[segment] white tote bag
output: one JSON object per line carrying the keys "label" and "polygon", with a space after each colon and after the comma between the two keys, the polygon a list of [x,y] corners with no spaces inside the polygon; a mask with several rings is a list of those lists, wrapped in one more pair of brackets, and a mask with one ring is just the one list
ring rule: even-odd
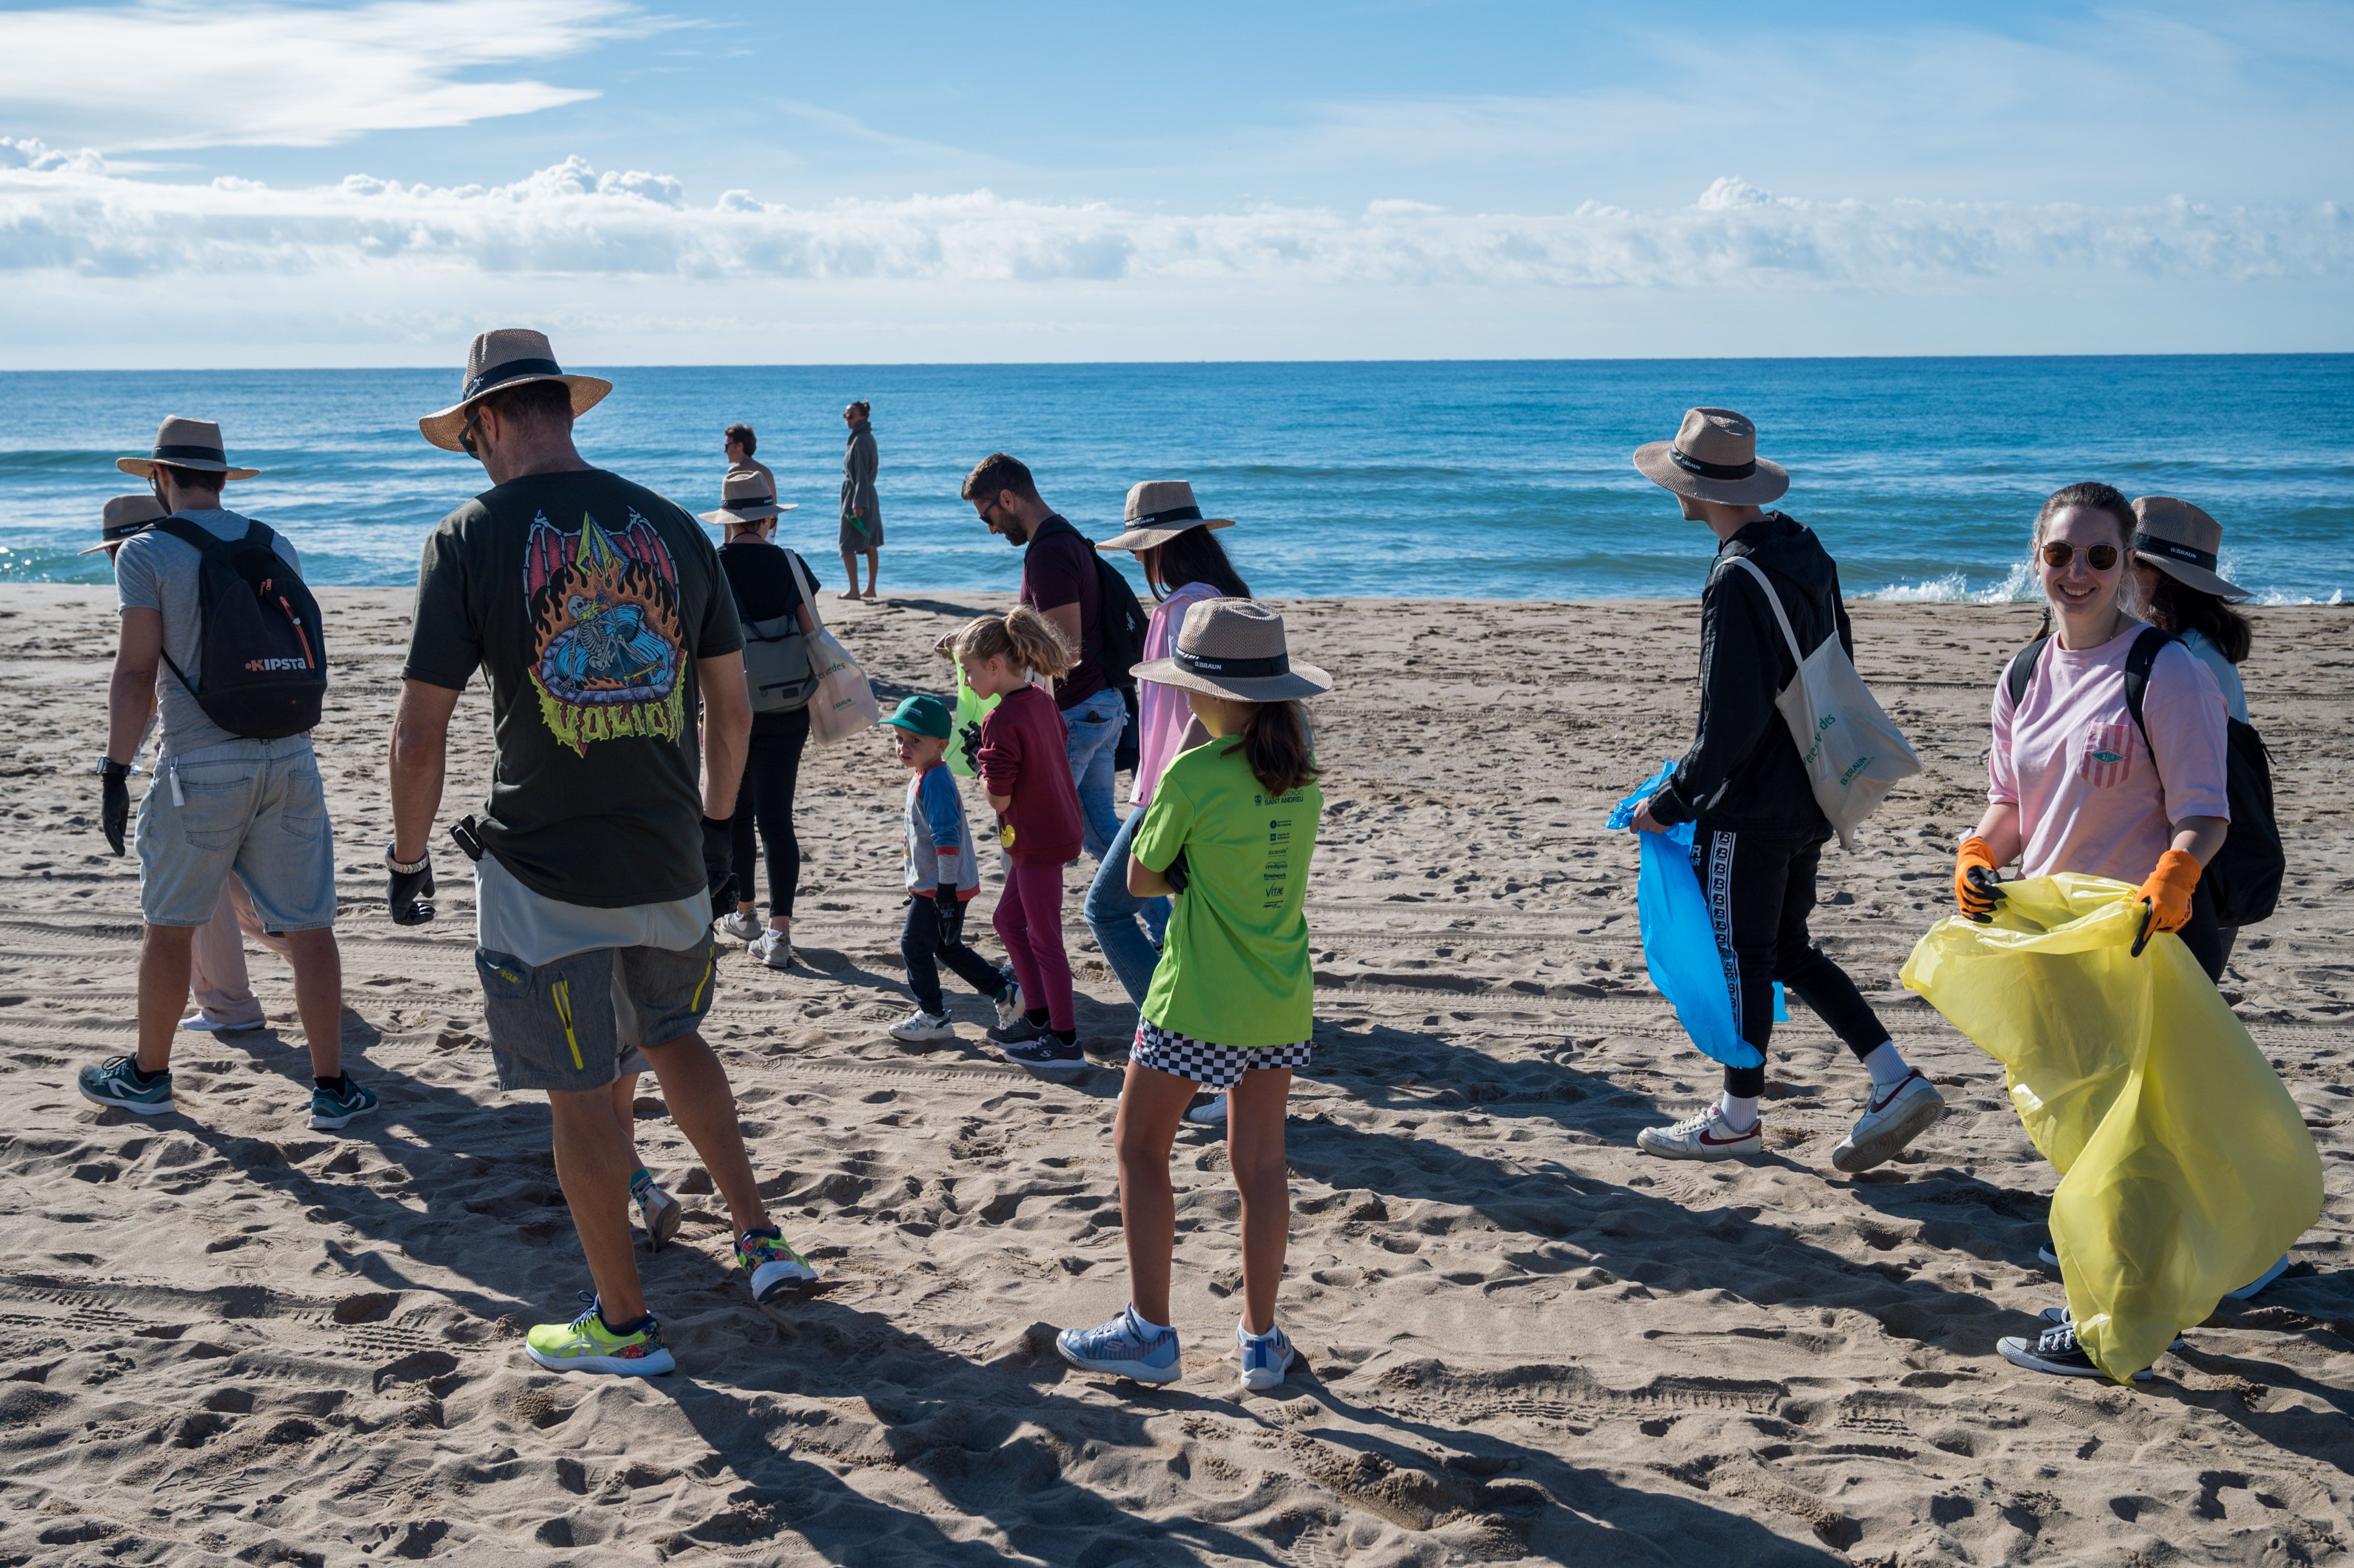
{"label": "white tote bag", "polygon": [[808,703],[811,742],[821,747],[832,746],[880,722],[879,705],[861,667],[844,646],[824,627],[813,586],[796,558],[790,562],[819,630],[810,641],[811,665],[817,678],[816,689]]}
{"label": "white tote bag", "polygon": [[1810,655],[1801,649],[1777,593],[1763,570],[1737,555],[1730,562],[1752,574],[1763,589],[1798,667],[1796,678],[1777,695],[1776,704],[1800,752],[1816,800],[1847,850],[1854,848],[1853,829],[1872,814],[1897,782],[1923,770],[1916,756],[1872,694],[1849,658],[1835,629]]}

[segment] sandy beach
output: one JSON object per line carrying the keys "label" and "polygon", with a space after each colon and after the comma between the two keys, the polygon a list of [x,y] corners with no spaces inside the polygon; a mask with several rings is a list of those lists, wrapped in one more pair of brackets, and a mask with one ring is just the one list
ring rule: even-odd
{"label": "sandy beach", "polygon": [[[408,620],[406,591],[323,589],[337,683],[318,740],[337,832],[349,1052],[385,1099],[347,1138],[304,1127],[307,1066],[284,964],[252,949],[269,1030],[176,1044],[177,1112],[148,1122],[78,1098],[74,1065],[133,1044],[137,862],[105,853],[94,778],[116,618],[101,590],[11,585],[0,673],[0,1041],[12,1070],[0,1082],[0,1563],[2330,1563],[2354,1544],[2354,609],[2260,609],[2247,690],[2273,753],[2291,869],[2279,914],[2243,936],[2224,988],[2306,1115],[2330,1174],[2324,1214],[2277,1285],[2200,1327],[2135,1390],[2020,1372],[1993,1349],[2062,1294],[2034,1254],[2053,1176],[2021,1133],[1997,1066],[1895,982],[1903,955],[1948,903],[1951,849],[1980,809],[1990,685],[2036,620],[2031,606],[1856,605],[1859,662],[1927,765],[1825,874],[1818,932],[1954,1107],[1898,1162],[1850,1180],[1828,1165],[1865,1080],[1804,1007],[1776,1038],[1761,1163],[1686,1166],[1638,1156],[1632,1135],[1712,1094],[1715,1078],[1643,975],[1631,842],[1603,828],[1607,809],[1690,736],[1698,605],[1324,600],[1286,604],[1294,647],[1341,683],[1315,705],[1330,806],[1310,893],[1320,1056],[1292,1096],[1293,1242],[1280,1310],[1306,1361],[1271,1396],[1235,1390],[1235,1202],[1214,1138],[1180,1137],[1177,1309],[1188,1375],[1155,1392],[1073,1374],[1052,1353],[1053,1327],[1101,1320],[1125,1299],[1109,1126],[1131,1014],[1083,930],[1076,867],[1066,906],[1091,1070],[1051,1084],[984,1053],[982,1003],[950,989],[961,1040],[925,1050],[896,1045],[901,780],[881,738],[810,755],[798,816],[806,861],[790,974],[731,959],[709,1032],[733,1075],[764,1193],[825,1278],[811,1298],[764,1313],[727,1269],[725,1217],[698,1196],[679,1246],[642,1261],[681,1372],[652,1382],[557,1377],[523,1357],[522,1327],[571,1315],[588,1277],[551,1166],[545,1098],[498,1093],[482,1030],[463,863],[440,837],[440,919],[397,930],[383,912],[384,746]],[[940,689],[930,641],[990,599],[950,595],[823,608],[884,692]],[[490,752],[480,685],[460,704],[445,821],[479,802]],[[649,1078],[639,1103],[642,1146],[673,1191],[708,1191]]]}

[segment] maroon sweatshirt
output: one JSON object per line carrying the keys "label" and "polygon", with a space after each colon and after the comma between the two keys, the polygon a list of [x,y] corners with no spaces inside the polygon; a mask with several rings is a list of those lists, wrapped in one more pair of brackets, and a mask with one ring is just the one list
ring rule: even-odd
{"label": "maroon sweatshirt", "polygon": [[1076,860],[1082,849],[1082,818],[1068,761],[1066,725],[1053,697],[1034,685],[1004,695],[981,724],[978,768],[988,793],[1013,800],[1002,821],[1013,836],[1006,846],[1009,856],[1016,863],[1064,865]]}

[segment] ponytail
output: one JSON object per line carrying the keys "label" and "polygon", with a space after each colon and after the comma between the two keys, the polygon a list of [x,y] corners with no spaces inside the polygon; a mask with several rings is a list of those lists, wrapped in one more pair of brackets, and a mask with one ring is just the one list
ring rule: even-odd
{"label": "ponytail", "polygon": [[958,636],[953,648],[958,658],[978,662],[1002,657],[1019,669],[1051,678],[1059,678],[1076,665],[1076,654],[1059,628],[1034,609],[1022,605],[1002,617],[986,614],[971,621]]}
{"label": "ponytail", "polygon": [[1240,752],[1262,789],[1271,796],[1282,796],[1316,780],[1320,773],[1314,762],[1302,705],[1295,700],[1251,705],[1251,711],[1238,736],[1225,747],[1225,756]]}

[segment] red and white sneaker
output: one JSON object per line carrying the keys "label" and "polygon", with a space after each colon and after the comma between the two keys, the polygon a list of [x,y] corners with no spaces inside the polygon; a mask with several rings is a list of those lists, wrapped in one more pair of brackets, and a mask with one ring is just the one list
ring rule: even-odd
{"label": "red and white sneaker", "polygon": [[1642,1128],[1636,1140],[1641,1151],[1666,1158],[1707,1160],[1755,1157],[1763,1153],[1762,1118],[1746,1131],[1734,1133],[1724,1120],[1721,1107],[1712,1105],[1701,1113],[1670,1127]]}
{"label": "red and white sneaker", "polygon": [[1866,1108],[1847,1138],[1833,1150],[1830,1161],[1839,1171],[1853,1173],[1870,1170],[1890,1160],[1945,1115],[1947,1106],[1935,1086],[1916,1068],[1900,1082],[1882,1090],[1875,1086],[1869,1097]]}

